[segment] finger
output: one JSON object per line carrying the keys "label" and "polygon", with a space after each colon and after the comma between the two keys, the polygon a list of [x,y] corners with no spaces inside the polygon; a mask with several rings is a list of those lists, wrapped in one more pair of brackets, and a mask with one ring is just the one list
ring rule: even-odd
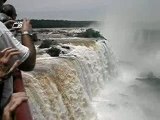
{"label": "finger", "polygon": [[4,54],[1,50],[0,53],[0,59]]}
{"label": "finger", "polygon": [[5,65],[6,64],[7,65],[9,60],[14,56],[19,55],[20,54],[19,50],[18,52],[11,52],[7,53],[9,52],[5,53],[6,54],[2,57],[1,58],[0,62],[4,64]]}
{"label": "finger", "polygon": [[9,20],[3,23],[6,25],[8,24],[12,24],[16,21],[13,20]]}
{"label": "finger", "polygon": [[27,18],[25,18],[24,17],[23,22],[26,22],[27,20]]}
{"label": "finger", "polygon": [[28,98],[25,92],[16,92],[18,93],[13,93],[9,102],[7,105],[9,109],[14,103],[15,105],[15,101],[16,102],[18,98]]}
{"label": "finger", "polygon": [[12,98],[23,97],[27,97],[26,93],[24,92],[16,92],[18,93],[14,93],[12,94]]}
{"label": "finger", "polygon": [[9,109],[15,102],[15,100],[14,102],[15,98],[11,98],[9,102],[6,106],[5,109]]}
{"label": "finger", "polygon": [[8,50],[13,48],[9,47],[4,49],[1,51],[3,53]]}
{"label": "finger", "polygon": [[8,50],[13,49],[10,47],[8,48],[6,48],[1,51],[0,52],[0,58],[5,55],[3,54]]}
{"label": "finger", "polygon": [[16,56],[20,54],[22,52],[16,51],[18,52],[11,52],[7,55],[9,56],[6,56],[7,61],[8,61],[14,56]]}
{"label": "finger", "polygon": [[2,120],[11,120],[11,118],[10,111],[4,111],[3,115]]}
{"label": "finger", "polygon": [[20,97],[16,99],[14,104],[9,108],[12,113],[22,102],[27,101],[28,98],[26,97]]}
{"label": "finger", "polygon": [[18,52],[20,51],[14,48],[12,48],[7,50],[3,53],[5,53],[4,56],[5,57],[7,57],[10,53],[14,52]]}
{"label": "finger", "polygon": [[9,22],[13,23],[17,21],[13,20],[9,20],[8,22]]}
{"label": "finger", "polygon": [[5,79],[11,76],[13,72],[21,63],[18,59],[12,66],[7,73],[3,78],[5,78]]}
{"label": "finger", "polygon": [[11,76],[13,72],[21,63],[18,59],[12,66],[9,70],[4,76],[3,74],[2,80],[5,80]]}
{"label": "finger", "polygon": [[28,19],[27,20],[27,21],[30,25],[30,20]]}
{"label": "finger", "polygon": [[17,60],[12,66],[9,71],[9,72],[13,72],[21,63],[21,61]]}

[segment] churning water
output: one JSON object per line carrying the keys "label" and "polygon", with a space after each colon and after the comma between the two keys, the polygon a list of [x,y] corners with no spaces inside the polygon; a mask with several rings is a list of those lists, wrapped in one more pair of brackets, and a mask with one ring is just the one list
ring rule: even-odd
{"label": "churning water", "polygon": [[60,57],[47,57],[44,55],[40,55],[37,59],[37,63],[34,71],[27,73],[23,73],[23,76],[25,83],[26,90],[29,97],[29,101],[32,113],[34,120],[98,120],[97,115],[97,111],[95,111],[91,103],[94,96],[98,94],[99,90],[101,90],[106,82],[110,79],[113,74],[115,70],[115,60],[106,40],[94,41],[89,41],[87,42],[82,40],[78,46],[73,45],[69,44],[68,45],[71,49],[71,51],[64,55],[63,53]]}
{"label": "churning water", "polygon": [[123,62],[123,66],[121,63],[119,70],[120,72],[118,77],[108,82],[105,86],[105,87],[98,96],[94,98],[93,104],[98,114],[99,119],[102,120],[159,120],[160,116],[159,112],[160,110],[160,102],[159,104],[160,98],[160,93],[159,95],[160,89],[160,79],[154,77],[152,78],[145,78],[137,79],[135,78],[139,76],[139,74],[136,69],[129,65],[125,66]]}
{"label": "churning water", "polygon": [[160,88],[160,84],[159,79],[152,75],[149,77],[144,76],[144,77],[140,79],[135,79],[139,77],[140,73],[132,64],[123,62],[118,62],[114,56],[107,40],[92,41],[84,42],[83,40],[76,45],[72,44],[66,44],[72,49],[66,54],[61,54],[60,57],[47,57],[47,55],[40,55],[37,59],[37,63],[34,71],[27,73],[23,73],[23,76],[25,83],[26,90],[29,97],[29,101],[32,113],[34,120],[158,120],[160,117],[159,110],[160,112],[160,93],[159,95]]}

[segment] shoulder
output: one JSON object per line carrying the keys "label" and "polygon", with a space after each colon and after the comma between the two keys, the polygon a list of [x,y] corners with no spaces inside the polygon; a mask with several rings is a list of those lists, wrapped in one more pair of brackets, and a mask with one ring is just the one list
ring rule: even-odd
{"label": "shoulder", "polygon": [[9,29],[0,21],[0,36],[5,35],[11,36],[11,33]]}
{"label": "shoulder", "polygon": [[9,30],[10,29],[6,29],[8,28],[0,21],[0,31],[4,32],[8,32]]}
{"label": "shoulder", "polygon": [[0,36],[2,36],[2,35],[7,33],[10,32],[8,28],[7,30],[7,28],[0,20]]}

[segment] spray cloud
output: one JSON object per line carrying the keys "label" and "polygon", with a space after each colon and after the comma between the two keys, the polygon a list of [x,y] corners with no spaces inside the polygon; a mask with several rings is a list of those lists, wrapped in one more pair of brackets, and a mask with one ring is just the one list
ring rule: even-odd
{"label": "spray cloud", "polygon": [[160,14],[158,14],[160,1],[156,0],[151,0],[153,1],[147,0],[113,0],[111,1],[107,0],[108,4],[106,15],[103,26],[103,34],[110,42],[112,46],[113,51],[114,51],[116,56],[122,61],[128,61],[137,66],[141,69],[147,71],[147,72],[151,71],[155,73],[155,74],[159,74],[158,72],[160,69],[160,48],[159,50],[160,42]]}

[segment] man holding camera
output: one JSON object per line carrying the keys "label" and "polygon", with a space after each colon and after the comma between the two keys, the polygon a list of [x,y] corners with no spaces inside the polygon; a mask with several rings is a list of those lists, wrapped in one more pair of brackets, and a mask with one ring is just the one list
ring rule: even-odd
{"label": "man holding camera", "polygon": [[[3,120],[9,120],[10,114],[22,101],[27,99],[25,93],[13,93],[13,79],[11,75],[12,71],[18,67],[20,70],[29,71],[34,69],[36,58],[36,53],[32,38],[30,35],[30,31],[32,30],[32,27],[29,20],[24,18],[22,28],[21,30],[22,34],[21,40],[22,38],[22,45],[13,35],[6,27],[1,21],[0,24],[0,65],[1,69],[3,74],[4,75],[0,75],[0,83],[2,86],[3,83],[3,88],[1,87],[2,91],[1,97],[0,100],[0,108],[2,111],[0,112],[3,112]],[[7,0],[0,0],[0,8],[6,1]],[[3,73],[5,71],[7,72]],[[5,106],[5,110],[4,108]]]}

